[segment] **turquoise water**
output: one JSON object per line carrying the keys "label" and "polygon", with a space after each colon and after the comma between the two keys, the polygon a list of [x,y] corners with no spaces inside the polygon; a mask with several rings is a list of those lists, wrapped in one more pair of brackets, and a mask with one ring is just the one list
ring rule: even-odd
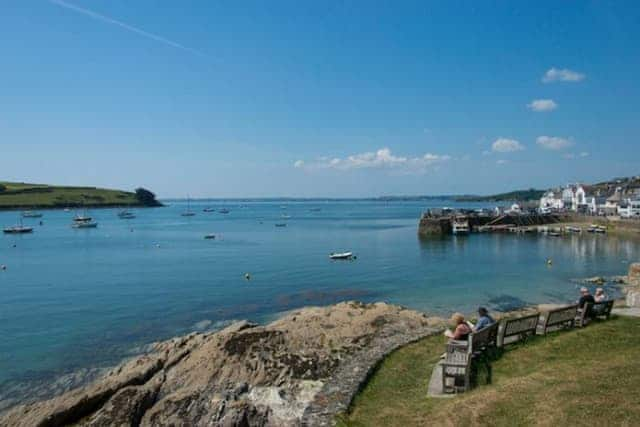
{"label": "turquoise water", "polygon": [[[45,381],[84,367],[111,365],[146,343],[191,331],[217,327],[230,320],[246,318],[264,322],[283,311],[310,304],[327,304],[347,299],[370,301],[383,300],[436,314],[446,314],[454,310],[471,311],[480,304],[503,309],[526,303],[561,302],[576,298],[576,279],[587,276],[623,274],[629,261],[640,259],[638,242],[591,235],[558,238],[489,234],[422,240],[417,237],[417,218],[430,205],[423,202],[242,202],[192,202],[196,217],[182,217],[184,202],[176,202],[165,208],[136,210],[136,220],[118,220],[115,210],[95,210],[90,213],[99,221],[98,229],[74,230],[69,226],[74,212],[44,211],[42,227],[33,218],[34,234],[21,236],[2,235],[0,239],[0,263],[8,266],[0,275],[0,390],[20,381]],[[351,262],[332,262],[327,257],[331,251],[354,250],[358,259]],[[0,226],[15,224],[16,212],[1,212]],[[201,212],[205,206],[231,208],[229,215]],[[217,233],[217,240],[204,240],[206,233]],[[276,221],[289,224],[284,228],[274,227]],[[553,267],[546,266],[546,258],[554,259]],[[434,201],[431,206],[442,206],[443,202]]]}

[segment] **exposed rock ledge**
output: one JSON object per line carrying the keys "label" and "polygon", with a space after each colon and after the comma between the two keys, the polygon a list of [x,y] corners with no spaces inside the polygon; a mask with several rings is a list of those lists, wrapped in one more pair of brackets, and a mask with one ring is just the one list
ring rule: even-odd
{"label": "exposed rock ledge", "polygon": [[126,362],[91,384],[46,401],[15,407],[0,417],[0,425],[23,426],[57,426],[73,424],[83,426],[190,425],[213,426],[307,426],[332,424],[336,413],[347,408],[353,397],[377,363],[387,354],[400,346],[442,330],[442,321],[411,310],[383,303],[369,304],[347,302],[332,306],[306,308],[292,313],[266,326],[260,326],[246,322],[239,322],[219,332],[201,334],[195,333],[156,344],[150,353]]}

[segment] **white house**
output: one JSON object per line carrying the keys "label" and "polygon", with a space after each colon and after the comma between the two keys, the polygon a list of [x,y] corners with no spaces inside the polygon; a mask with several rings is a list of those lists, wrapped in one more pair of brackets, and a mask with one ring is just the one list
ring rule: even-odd
{"label": "white house", "polygon": [[634,200],[628,199],[619,204],[617,209],[618,215],[622,218],[640,218],[640,200]]}
{"label": "white house", "polygon": [[514,203],[506,212],[506,213],[511,214],[521,214],[522,212],[522,210],[518,203]]}
{"label": "white house", "polygon": [[561,193],[554,193],[553,191],[549,191],[544,194],[540,200],[539,209],[540,213],[549,213],[554,211],[558,211],[564,209],[564,202]]}

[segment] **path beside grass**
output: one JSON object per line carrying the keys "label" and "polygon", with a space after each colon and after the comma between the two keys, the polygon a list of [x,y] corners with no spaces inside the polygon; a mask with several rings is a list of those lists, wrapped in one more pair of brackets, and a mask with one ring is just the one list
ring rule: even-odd
{"label": "path beside grass", "polygon": [[439,399],[427,398],[426,394],[431,370],[444,350],[445,340],[442,336],[429,337],[396,351],[385,360],[365,388],[356,398],[349,413],[338,418],[338,426],[413,426],[436,425],[466,426],[481,425],[504,426],[541,425],[640,425],[640,319],[616,316],[607,321],[593,323],[586,328],[551,334],[546,337],[536,337],[525,344],[510,348],[494,365],[493,384],[480,386],[470,392],[451,399]]}

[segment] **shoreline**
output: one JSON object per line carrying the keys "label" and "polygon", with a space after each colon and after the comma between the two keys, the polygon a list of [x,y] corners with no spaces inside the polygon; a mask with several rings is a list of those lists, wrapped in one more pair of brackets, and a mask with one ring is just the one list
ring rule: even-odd
{"label": "shoreline", "polygon": [[[149,351],[127,359],[113,368],[102,371],[92,381],[43,401],[13,405],[0,412],[0,424],[24,419],[31,423],[53,415],[78,420],[90,417],[111,423],[131,415],[130,409],[119,400],[121,395],[134,393],[127,398],[143,403],[150,394],[154,396],[143,413],[144,419],[165,422],[192,421],[201,416],[212,416],[211,408],[200,403],[197,411],[183,418],[175,418],[178,404],[169,397],[189,395],[190,406],[198,400],[203,388],[216,390],[207,398],[216,400],[216,413],[220,420],[253,416],[281,425],[297,425],[303,421],[313,425],[327,425],[337,413],[346,410],[357,393],[388,354],[408,344],[443,331],[446,325],[445,319],[383,302],[367,304],[351,301],[323,307],[306,307],[282,313],[277,319],[263,326],[240,320],[219,331],[197,332],[150,344]],[[543,304],[522,307],[504,312],[494,312],[496,319],[523,314],[540,308]],[[624,276],[614,276],[610,283],[619,283],[624,293],[639,284]],[[99,402],[87,406],[87,396],[100,396]],[[582,279],[583,283],[597,284],[599,280]],[[185,382],[176,383],[175,378],[191,378]],[[235,410],[228,409],[237,404],[241,405]],[[194,354],[200,363],[193,363]]]}

